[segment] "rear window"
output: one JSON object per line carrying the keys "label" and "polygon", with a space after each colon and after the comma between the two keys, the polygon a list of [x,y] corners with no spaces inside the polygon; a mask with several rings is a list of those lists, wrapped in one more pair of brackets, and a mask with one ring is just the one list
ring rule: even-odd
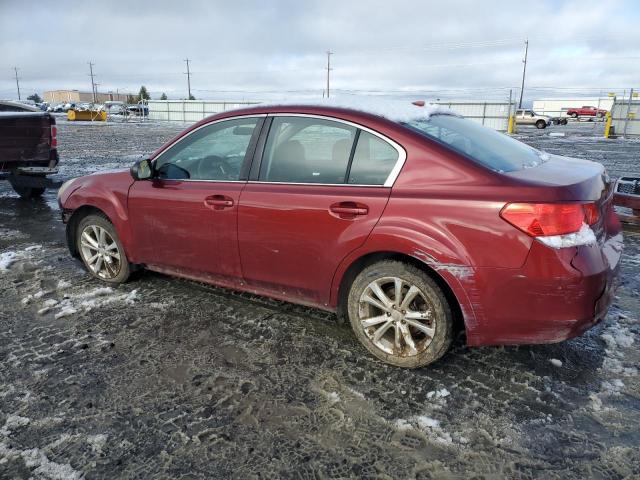
{"label": "rear window", "polygon": [[545,160],[546,155],[539,151],[506,135],[480,125],[472,121],[452,115],[432,115],[426,120],[412,121],[404,124],[428,137],[446,145],[482,165],[497,172],[510,172],[537,166]]}
{"label": "rear window", "polygon": [[385,182],[398,160],[398,151],[387,142],[372,134],[361,130],[349,173],[348,184],[375,185],[384,185]]}

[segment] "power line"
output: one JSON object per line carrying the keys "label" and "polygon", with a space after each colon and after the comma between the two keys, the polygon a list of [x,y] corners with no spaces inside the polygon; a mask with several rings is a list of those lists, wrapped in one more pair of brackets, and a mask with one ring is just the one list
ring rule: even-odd
{"label": "power line", "polygon": [[330,71],[332,70],[330,66],[330,56],[334,53],[329,50],[327,50],[326,55],[327,53],[327,57],[326,78],[326,90],[327,98],[331,97],[330,96]]}
{"label": "power line", "polygon": [[189,64],[189,60],[188,58],[184,60],[186,62],[187,70],[188,71],[184,73],[187,75],[188,87],[188,99],[190,100],[192,97],[191,93],[190,80],[190,73]]}
{"label": "power line", "polygon": [[19,85],[18,68],[16,67],[14,67],[16,83],[18,95],[18,100],[21,100],[20,88]]}
{"label": "power line", "polygon": [[528,40],[529,39],[525,40],[525,52],[523,62],[523,66],[522,81],[520,93],[519,106],[518,108],[522,109],[522,104],[524,88],[526,69],[528,50]]}

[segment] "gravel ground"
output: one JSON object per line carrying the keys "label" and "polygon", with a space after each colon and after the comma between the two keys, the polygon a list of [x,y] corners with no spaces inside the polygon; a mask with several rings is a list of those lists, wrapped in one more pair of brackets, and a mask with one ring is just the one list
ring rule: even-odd
{"label": "gravel ground", "polygon": [[[626,231],[621,288],[606,321],[579,338],[550,346],[467,349],[460,340],[438,364],[418,370],[402,370],[379,363],[361,348],[347,326],[338,325],[334,316],[323,312],[146,272],[127,285],[111,288],[93,279],[67,253],[54,192],[47,192],[41,201],[21,202],[5,183],[0,184],[0,387],[0,478],[290,478],[311,479],[334,478],[640,478],[640,383],[638,375],[640,332],[640,234]],[[74,124],[59,122],[61,176],[75,176],[103,169],[126,167],[180,131],[184,125],[148,124]],[[519,139],[550,152],[594,159],[605,163],[612,175],[640,174],[638,142],[601,139],[601,125],[572,124],[540,131],[521,128]]]}

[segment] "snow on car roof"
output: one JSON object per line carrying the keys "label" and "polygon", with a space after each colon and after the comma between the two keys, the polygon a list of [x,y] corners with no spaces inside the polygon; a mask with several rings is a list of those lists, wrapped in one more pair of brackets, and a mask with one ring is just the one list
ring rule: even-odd
{"label": "snow on car roof", "polygon": [[408,100],[394,100],[360,96],[351,98],[334,98],[313,100],[305,99],[296,101],[292,100],[276,102],[266,102],[255,106],[268,107],[299,106],[337,108],[342,108],[355,110],[379,116],[398,123],[403,123],[420,120],[427,120],[432,114],[442,114],[460,116],[450,109],[442,106],[421,101],[414,103]]}

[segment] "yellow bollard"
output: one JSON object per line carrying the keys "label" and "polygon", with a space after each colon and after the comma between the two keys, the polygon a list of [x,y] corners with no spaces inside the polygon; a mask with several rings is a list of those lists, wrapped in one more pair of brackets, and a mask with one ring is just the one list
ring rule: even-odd
{"label": "yellow bollard", "polygon": [[510,134],[516,133],[516,124],[515,119],[513,115],[510,115],[508,119],[508,126],[507,133]]}
{"label": "yellow bollard", "polygon": [[610,136],[612,120],[611,112],[607,112],[604,133],[604,138],[609,138]]}

